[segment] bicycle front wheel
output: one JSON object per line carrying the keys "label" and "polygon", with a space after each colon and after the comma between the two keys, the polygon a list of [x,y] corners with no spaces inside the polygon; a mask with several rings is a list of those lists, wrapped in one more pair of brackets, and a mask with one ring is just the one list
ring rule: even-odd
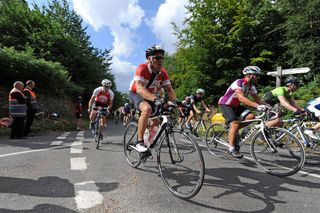
{"label": "bicycle front wheel", "polygon": [[205,170],[204,161],[202,153],[197,143],[189,136],[185,133],[179,130],[170,130],[166,136],[162,138],[159,150],[158,149],[157,161],[161,177],[166,187],[176,196],[183,199],[188,199],[196,195],[200,190],[202,186],[204,178]]}
{"label": "bicycle front wheel", "polygon": [[140,155],[140,153],[130,146],[137,142],[137,132],[138,128],[137,123],[133,122],[132,122],[128,124],[126,129],[125,131],[123,143],[124,147],[124,152],[126,160],[130,166],[134,167],[135,168],[139,166],[141,162]]}
{"label": "bicycle front wheel", "polygon": [[251,146],[251,153],[256,164],[262,168],[268,173],[278,176],[287,176],[292,175],[296,173],[301,169],[304,164],[305,160],[305,154],[302,143],[290,132],[282,128],[269,128],[265,131],[267,137],[270,144],[268,144],[263,135],[261,131],[259,131],[253,136]]}

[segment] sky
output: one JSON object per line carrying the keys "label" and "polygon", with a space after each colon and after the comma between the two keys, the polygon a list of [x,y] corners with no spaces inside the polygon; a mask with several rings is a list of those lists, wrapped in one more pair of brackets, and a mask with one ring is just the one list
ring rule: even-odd
{"label": "sky", "polygon": [[[177,40],[173,33],[173,28],[171,24],[173,22],[178,26],[183,28],[183,21],[187,15],[185,6],[189,0],[68,0],[74,11],[83,18],[84,24],[87,28],[87,33],[93,46],[98,48],[111,50],[111,55],[113,56],[111,69],[116,79],[117,90],[121,92],[127,92],[137,66],[138,65],[145,62],[145,50],[149,47],[155,44],[161,45],[170,55],[176,51],[175,45]],[[38,5],[46,4],[47,0],[27,0],[30,5],[33,1]]]}

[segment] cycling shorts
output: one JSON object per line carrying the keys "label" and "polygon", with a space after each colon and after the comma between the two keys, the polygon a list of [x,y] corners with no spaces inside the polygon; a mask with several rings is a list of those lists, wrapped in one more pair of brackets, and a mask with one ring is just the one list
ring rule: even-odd
{"label": "cycling shorts", "polygon": [[225,118],[226,123],[229,123],[233,121],[244,119],[251,113],[250,110],[249,110],[241,105],[240,104],[237,108],[233,108],[227,105],[219,105],[221,108],[222,113],[224,118]]}

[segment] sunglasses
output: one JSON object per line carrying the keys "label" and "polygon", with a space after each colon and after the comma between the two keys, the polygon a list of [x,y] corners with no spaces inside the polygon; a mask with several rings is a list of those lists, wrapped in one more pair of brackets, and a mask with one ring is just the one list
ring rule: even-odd
{"label": "sunglasses", "polygon": [[164,57],[162,56],[154,56],[153,58],[158,61],[160,60],[164,60]]}

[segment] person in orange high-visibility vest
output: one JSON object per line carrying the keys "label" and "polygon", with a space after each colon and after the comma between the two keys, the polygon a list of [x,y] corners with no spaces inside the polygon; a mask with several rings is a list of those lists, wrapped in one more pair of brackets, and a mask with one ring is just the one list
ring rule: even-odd
{"label": "person in orange high-visibility vest", "polygon": [[11,134],[10,138],[13,139],[25,139],[24,134],[24,123],[26,115],[27,106],[26,105],[26,99],[22,91],[24,87],[24,83],[20,81],[16,81],[13,85],[14,88],[10,91],[9,96],[9,113],[11,118],[13,119],[11,127]]}
{"label": "person in orange high-visibility vest", "polygon": [[35,82],[31,80],[29,80],[26,82],[26,86],[23,91],[23,92],[26,98],[27,110],[25,126],[24,133],[25,137],[26,135],[27,137],[30,132],[30,129],[32,124],[35,117],[35,115],[39,107],[37,100],[37,95],[35,89]]}

